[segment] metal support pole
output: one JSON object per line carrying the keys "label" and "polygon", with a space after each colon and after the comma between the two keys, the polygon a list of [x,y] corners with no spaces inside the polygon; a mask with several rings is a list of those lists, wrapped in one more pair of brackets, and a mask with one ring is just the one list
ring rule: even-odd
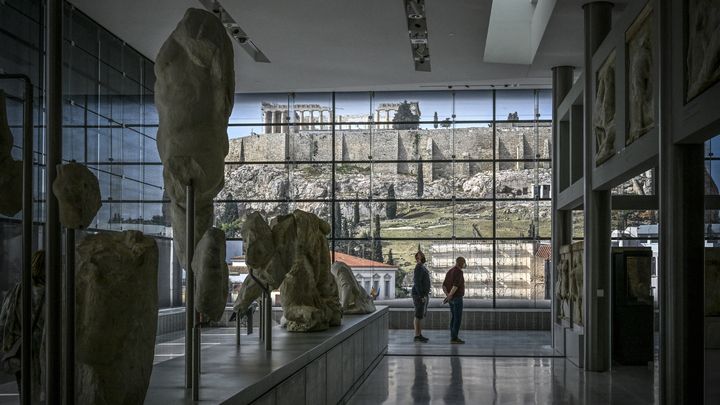
{"label": "metal support pole", "polygon": [[249,335],[253,333],[253,311],[252,306],[248,309],[247,314],[247,334]]}
{"label": "metal support pole", "polygon": [[196,313],[195,318],[195,323],[193,329],[193,341],[192,364],[192,369],[193,373],[192,380],[192,396],[194,401],[199,401],[199,389],[200,359],[201,326],[198,318],[200,314]]}
{"label": "metal support pole", "polygon": [[191,182],[186,188],[186,238],[185,243],[186,247],[185,251],[186,284],[186,316],[185,339],[185,384],[186,388],[191,388],[193,381],[193,330],[195,317],[194,316],[194,275],[191,264],[194,252],[194,189]]}
{"label": "metal support pole", "polygon": [[263,292],[263,294],[260,299],[259,305],[260,311],[260,325],[258,333],[258,341],[262,342],[262,341],[265,336],[264,331],[265,333],[265,311],[265,297],[265,292]]}
{"label": "metal support pole", "polygon": [[15,74],[0,74],[0,79],[18,79],[24,81],[23,139],[22,164],[22,259],[21,286],[21,378],[20,396],[22,404],[27,405],[31,404],[31,364],[32,324],[32,280],[31,275],[32,253],[32,220],[33,148],[33,92],[32,83],[27,75]]}
{"label": "metal support pole", "polygon": [[271,295],[269,290],[263,293],[265,300],[265,309],[264,318],[265,316],[264,325],[264,331],[265,347],[266,351],[272,350],[271,328],[272,326],[272,310]]}
{"label": "metal support pole", "polygon": [[236,345],[239,346],[241,345],[241,336],[240,332],[241,328],[241,316],[239,312],[238,313],[236,317]]}
{"label": "metal support pole", "polygon": [[75,229],[66,229],[65,238],[65,306],[64,310],[65,322],[65,377],[65,404],[71,404],[75,402],[75,235]]}
{"label": "metal support pole", "polygon": [[46,99],[46,168],[45,181],[46,210],[45,239],[46,261],[46,302],[47,312],[45,321],[46,333],[46,377],[45,396],[48,404],[59,404],[62,400],[62,374],[64,369],[62,365],[62,291],[61,234],[58,202],[52,191],[52,185],[56,177],[57,165],[61,163],[62,151],[62,45],[62,22],[63,2],[59,0],[47,0],[46,69],[47,74]]}

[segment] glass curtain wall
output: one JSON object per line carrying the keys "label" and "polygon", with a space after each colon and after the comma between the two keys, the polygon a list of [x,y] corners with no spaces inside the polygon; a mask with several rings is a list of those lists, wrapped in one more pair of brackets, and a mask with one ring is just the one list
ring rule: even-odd
{"label": "glass curtain wall", "polygon": [[[163,212],[163,193],[162,170],[155,143],[158,122],[152,94],[154,84],[153,63],[66,2],[64,11],[63,110],[62,156],[64,162],[75,161],[88,166],[100,182],[102,207],[87,232],[137,230],[156,238],[159,249],[159,286],[161,307],[180,305],[181,271],[173,257],[170,228]],[[0,71],[4,73],[23,73],[30,77],[34,85],[35,164],[33,220],[40,224],[44,221],[44,76],[44,2],[37,0],[11,0],[0,3]],[[2,237],[1,267],[6,270],[0,280],[0,291],[8,291],[19,279],[21,258],[20,213],[12,218],[0,217]],[[22,83],[2,79],[0,86],[7,94],[8,119],[14,139],[12,152],[15,159],[20,159],[22,150],[23,100]],[[41,225],[34,236],[35,248],[42,248]]]}
{"label": "glass curtain wall", "polygon": [[[433,294],[439,297],[441,281],[457,255],[468,258],[467,295],[488,306],[548,307],[550,286],[545,283],[549,273],[551,105],[549,90],[443,91],[268,94],[238,94],[229,124],[230,152],[227,158],[225,187],[216,199],[216,224],[228,233],[228,260],[242,255],[241,226],[248,212],[256,210],[269,217],[301,209],[317,214],[334,226],[328,240],[331,251],[366,259],[377,270],[358,275],[362,285],[375,286],[380,298],[397,298],[409,293],[414,253],[419,249],[426,253],[433,280]],[[181,305],[183,275],[172,252],[171,233],[163,207],[168,201],[163,192],[162,170],[155,142],[158,120],[153,103],[153,63],[68,4],[65,11],[63,160],[86,164],[100,179],[103,206],[88,232],[139,230],[156,238],[160,248],[159,286],[161,307]],[[36,163],[34,220],[41,225],[44,213],[44,82],[44,3],[40,0],[8,0],[0,4],[0,69],[6,73],[26,73],[35,85],[34,115]],[[8,291],[19,278],[20,226],[18,217],[0,217],[2,264],[6,271],[0,279],[0,291]],[[8,117],[14,137],[13,156],[19,160],[22,148],[22,93],[20,83],[1,81],[0,85],[8,94]],[[42,245],[40,225],[34,239]]]}
{"label": "glass curtain wall", "polygon": [[248,94],[237,95],[229,129],[230,152],[226,160],[225,187],[216,200],[216,225],[226,231],[230,239],[241,240],[240,229],[248,212],[259,211],[268,218],[301,209],[311,212],[333,224],[329,242],[331,251],[387,265],[375,273],[355,272],[361,285],[379,290],[379,298],[399,298],[407,295],[412,284],[413,255],[419,249],[426,253],[433,283],[433,296],[442,296],[441,282],[457,256],[467,257],[466,294],[487,306],[547,307],[551,287],[545,283],[549,269],[551,160],[550,90],[463,91]]}

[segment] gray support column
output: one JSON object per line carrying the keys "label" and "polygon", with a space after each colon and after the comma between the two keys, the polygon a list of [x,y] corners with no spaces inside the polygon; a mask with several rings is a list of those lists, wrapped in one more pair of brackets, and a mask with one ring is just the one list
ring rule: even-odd
{"label": "gray support column", "polygon": [[265,111],[264,114],[264,125],[265,123],[264,133],[269,133],[273,131],[271,131],[272,117],[273,115],[272,111]]}
{"label": "gray support column", "polygon": [[561,152],[567,149],[569,139],[560,137],[560,126],[557,115],[557,109],[570,90],[573,84],[573,66],[559,66],[553,68],[552,98],[553,108],[552,113],[553,125],[552,142],[553,146],[552,153],[552,175],[554,186],[552,192],[552,263],[551,278],[548,282],[553,286],[552,303],[552,318],[554,323],[557,319],[557,315],[559,312],[558,303],[555,297],[554,288],[556,276],[555,271],[556,265],[559,261],[559,251],[561,246],[571,242],[572,226],[572,218],[571,211],[557,209],[558,196],[560,191],[561,178],[569,178],[569,154]]}
{"label": "gray support column", "polygon": [[282,123],[283,123],[282,118],[282,112],[280,111],[275,111],[274,114],[274,132],[277,133],[281,133],[283,132],[283,128]]}
{"label": "gray support column", "polygon": [[672,24],[673,18],[671,11],[678,0],[660,0],[657,7],[660,42],[659,50],[660,76],[660,101],[658,117],[659,139],[659,182],[658,186],[660,223],[659,248],[660,364],[659,371],[660,405],[685,404],[702,404],[704,391],[704,234],[704,144],[679,145],[673,142],[673,129],[676,125],[673,120],[681,118],[674,115],[672,83],[682,79],[682,75],[672,71],[673,39],[682,36],[681,28]]}
{"label": "gray support column", "polygon": [[61,163],[62,153],[62,42],[62,26],[63,2],[59,0],[47,0],[46,70],[47,74],[46,98],[47,120],[46,145],[46,180],[45,185],[46,207],[45,240],[46,262],[46,317],[45,321],[46,333],[46,399],[48,404],[59,404],[62,400],[62,375],[63,371],[62,358],[62,282],[61,235],[58,202],[52,190],[52,184],[56,177],[57,165]]}
{"label": "gray support column", "polygon": [[589,371],[607,371],[610,366],[610,288],[611,221],[610,190],[593,191],[592,176],[595,165],[595,155],[593,127],[594,75],[592,71],[592,56],[611,29],[613,4],[608,2],[593,2],[584,5],[585,38],[584,65],[584,107],[585,111],[584,130],[584,215],[585,219],[584,230],[585,238],[584,251],[584,288],[583,292],[585,352],[585,369]]}

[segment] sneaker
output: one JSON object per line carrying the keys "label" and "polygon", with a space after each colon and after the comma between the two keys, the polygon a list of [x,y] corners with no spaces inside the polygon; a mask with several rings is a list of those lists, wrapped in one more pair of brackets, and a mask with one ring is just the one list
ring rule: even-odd
{"label": "sneaker", "polygon": [[464,344],[465,342],[465,341],[459,338],[454,338],[456,339],[451,339],[450,343],[453,344]]}
{"label": "sneaker", "polygon": [[426,343],[429,339],[421,335],[414,337],[414,342],[419,342]]}

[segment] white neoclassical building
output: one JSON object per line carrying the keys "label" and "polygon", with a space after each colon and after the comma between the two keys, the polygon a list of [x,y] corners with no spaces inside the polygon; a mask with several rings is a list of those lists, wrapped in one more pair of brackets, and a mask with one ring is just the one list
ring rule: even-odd
{"label": "white neoclassical building", "polygon": [[339,252],[335,252],[335,262],[343,262],[350,267],[354,275],[362,287],[369,293],[374,286],[378,292],[378,299],[386,300],[395,298],[395,277],[399,267],[350,255]]}

